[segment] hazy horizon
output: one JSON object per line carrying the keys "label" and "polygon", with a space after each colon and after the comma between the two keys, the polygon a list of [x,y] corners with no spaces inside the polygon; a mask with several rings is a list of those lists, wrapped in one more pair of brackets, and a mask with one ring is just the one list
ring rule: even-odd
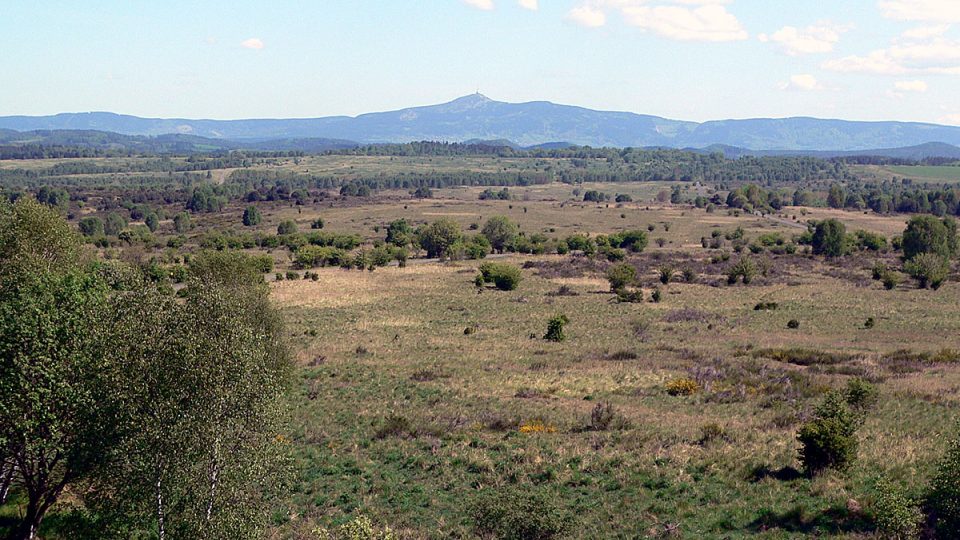
{"label": "hazy horizon", "polygon": [[7,84],[0,87],[0,115],[42,116],[66,112],[103,111],[152,118],[229,119],[347,116],[442,103],[477,91],[503,102],[547,101],[599,110],[630,112],[698,122],[722,119],[808,117],[866,121],[892,120],[960,125],[960,107],[954,98],[960,90],[960,44],[953,23],[960,22],[960,5],[942,0],[862,0],[824,5],[748,0],[432,0],[416,4],[336,0],[315,6],[291,2],[209,2],[199,7],[179,0],[154,6],[135,6],[107,0],[75,4],[49,2],[7,5],[0,26],[0,46],[5,52]]}

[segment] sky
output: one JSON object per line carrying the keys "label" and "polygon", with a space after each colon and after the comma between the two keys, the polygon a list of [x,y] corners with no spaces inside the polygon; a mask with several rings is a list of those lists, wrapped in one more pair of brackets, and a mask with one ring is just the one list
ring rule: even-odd
{"label": "sky", "polygon": [[0,0],[0,115],[42,115],[63,112],[107,111],[150,117],[212,118],[217,119],[311,117],[358,114],[446,102],[478,90],[492,99],[511,102],[541,101],[699,121],[729,118],[808,116],[845,119],[922,121],[960,125],[960,0],[208,0]]}

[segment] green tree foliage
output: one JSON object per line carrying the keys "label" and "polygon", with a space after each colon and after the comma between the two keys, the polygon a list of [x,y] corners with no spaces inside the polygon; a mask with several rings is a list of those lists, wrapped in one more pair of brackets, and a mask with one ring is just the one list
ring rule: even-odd
{"label": "green tree foliage", "polygon": [[903,492],[901,488],[886,478],[880,478],[876,483],[874,488],[876,494],[873,509],[876,516],[877,527],[883,538],[894,540],[911,540],[919,537],[920,525],[923,518],[923,514],[916,502],[907,497]]}
{"label": "green tree foliage", "polygon": [[487,262],[480,265],[479,270],[483,283],[493,283],[497,289],[505,291],[515,290],[519,285],[522,280],[522,271],[517,267],[511,264]]}
{"label": "green tree foliage", "polygon": [[516,489],[500,489],[495,491],[489,490],[483,494],[471,505],[469,512],[476,532],[479,538],[495,538],[499,540],[549,540],[561,537],[572,528],[575,522],[572,516],[548,498],[534,492],[523,492]]}
{"label": "green tree foliage", "polygon": [[417,234],[420,246],[426,251],[429,258],[450,258],[450,248],[463,237],[459,224],[454,221],[447,218],[441,218],[426,226],[421,228]]}
{"label": "green tree foliage", "polygon": [[919,287],[938,289],[947,278],[949,274],[949,261],[936,253],[921,253],[916,255],[906,262],[904,266],[904,271],[917,281]]}
{"label": "green tree foliage", "polygon": [[279,314],[270,305],[260,268],[244,255],[230,252],[194,256],[183,302],[177,300],[119,262],[92,264],[83,262],[76,233],[55,212],[26,197],[14,204],[0,205],[0,396],[0,463],[17,463],[11,480],[27,500],[13,526],[12,539],[32,538],[49,508],[68,488],[97,516],[102,536],[176,538],[257,538],[263,534],[266,498],[283,476],[282,402],[291,368]]}
{"label": "green tree foliage", "polygon": [[412,243],[414,236],[414,232],[412,228],[405,219],[398,219],[389,223],[387,229],[386,242],[399,247],[404,247]]}
{"label": "green tree foliage", "polygon": [[127,225],[127,219],[115,212],[111,212],[107,214],[104,223],[104,234],[111,236],[117,236]]}
{"label": "green tree foliage", "polygon": [[104,235],[104,223],[99,217],[93,216],[89,216],[79,220],[78,225],[80,232],[87,237],[95,237]]}
{"label": "green tree foliage", "polygon": [[835,183],[830,186],[827,199],[828,206],[832,208],[843,208],[847,199],[846,194],[842,186]]}
{"label": "green tree foliage", "polygon": [[929,215],[923,215],[912,217],[902,237],[902,248],[904,257],[907,261],[921,253],[933,253],[947,259],[954,257],[957,253],[957,229],[955,220],[948,218],[939,219]]}
{"label": "green tree foliage", "polygon": [[242,218],[242,222],[244,226],[250,227],[258,225],[262,222],[262,216],[259,210],[256,206],[248,206],[244,211]]}
{"label": "green tree foliage", "polygon": [[190,215],[185,212],[179,212],[174,218],[174,230],[179,234],[185,233],[190,230],[192,226],[191,221]]}
{"label": "green tree foliage", "polygon": [[505,216],[500,215],[491,217],[484,225],[481,231],[484,237],[489,241],[492,248],[498,252],[502,253],[513,243],[517,236],[518,232],[518,226]]}
{"label": "green tree foliage", "polygon": [[278,235],[291,235],[296,234],[298,230],[296,222],[292,220],[284,220],[278,225],[277,232]]}
{"label": "green tree foliage", "polygon": [[851,410],[840,392],[830,392],[816,410],[814,418],[802,426],[797,436],[800,443],[799,460],[808,474],[815,475],[827,469],[843,470],[850,466],[856,458],[859,444],[856,435],[863,418]]}
{"label": "green tree foliage", "polygon": [[149,212],[144,218],[145,225],[146,225],[150,232],[155,232],[159,228],[160,220],[158,215],[154,212]]}
{"label": "green tree foliage", "polygon": [[612,266],[607,270],[606,276],[610,284],[611,292],[617,292],[622,290],[626,287],[633,284],[637,281],[637,273],[635,267],[627,263],[620,263]]}
{"label": "green tree foliage", "polygon": [[830,257],[837,257],[846,254],[846,230],[844,224],[835,219],[828,219],[816,223],[811,240],[811,244],[813,249],[813,253]]}
{"label": "green tree foliage", "polygon": [[41,203],[53,208],[62,214],[65,214],[69,208],[70,196],[65,189],[56,187],[44,186],[36,192],[36,200]]}
{"label": "green tree foliage", "polygon": [[928,503],[936,518],[937,529],[943,538],[960,538],[960,435],[956,435],[950,444],[946,454],[940,462],[932,482]]}
{"label": "green tree foliage", "polygon": [[102,323],[107,289],[101,281],[78,265],[79,240],[55,211],[30,198],[22,198],[13,205],[0,205],[0,396],[0,457],[17,465],[12,483],[26,494],[27,502],[18,525],[13,529],[12,538],[33,538],[46,513],[68,485],[96,471],[105,444],[112,436],[113,419],[101,405],[111,400],[103,382]]}
{"label": "green tree foliage", "polygon": [[543,338],[548,341],[559,342],[564,341],[566,337],[564,331],[564,327],[569,321],[568,317],[562,314],[558,314],[550,319],[548,322],[547,330]]}

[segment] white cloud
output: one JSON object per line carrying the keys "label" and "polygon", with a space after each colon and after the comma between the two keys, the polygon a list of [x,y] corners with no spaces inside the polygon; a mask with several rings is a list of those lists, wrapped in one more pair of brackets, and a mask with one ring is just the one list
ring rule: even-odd
{"label": "white cloud", "polygon": [[850,26],[834,25],[828,22],[823,22],[801,29],[791,26],[786,26],[770,35],[762,34],[758,36],[760,41],[777,43],[786,54],[793,56],[805,54],[820,54],[832,51],[835,45],[840,39],[841,34],[849,30]]}
{"label": "white cloud", "polygon": [[942,24],[944,25],[930,26],[923,26],[910,29],[906,31],[901,35],[905,38],[920,40],[941,36],[950,29],[950,25]]}
{"label": "white cloud", "polygon": [[723,6],[733,0],[587,0],[583,4],[571,10],[568,14],[569,18],[585,26],[596,27],[603,26],[606,22],[607,11],[617,11],[628,24],[670,39],[685,41],[703,41],[716,42],[744,40],[749,37],[739,20]]}
{"label": "white cloud", "polygon": [[568,12],[567,17],[574,22],[583,26],[592,28],[604,26],[606,23],[606,16],[604,12],[588,5],[584,5],[572,9]]}
{"label": "white cloud", "polygon": [[461,0],[466,4],[481,10],[489,11],[494,9],[494,4],[493,0]]}
{"label": "white cloud", "polygon": [[789,81],[780,84],[779,87],[782,90],[817,91],[826,89],[812,74],[799,74],[791,76]]}
{"label": "white cloud", "polygon": [[538,10],[538,0],[519,0],[519,5],[523,8],[534,11]]}
{"label": "white cloud", "polygon": [[960,3],[955,0],[880,0],[879,5],[884,17],[897,20],[908,21],[923,21],[937,23],[960,23]]}
{"label": "white cloud", "polygon": [[928,85],[925,81],[919,80],[913,80],[911,81],[897,81],[894,86],[896,90],[903,92],[918,92],[920,93],[928,91]]}
{"label": "white cloud", "polygon": [[888,75],[898,75],[916,73],[943,74],[960,74],[960,42],[942,38],[936,38],[928,41],[917,41],[897,42],[885,49],[875,50],[865,56],[855,55],[828,61],[823,64],[824,69],[843,72],[858,72]]}
{"label": "white cloud", "polygon": [[250,38],[241,42],[241,46],[248,49],[259,50],[263,49],[265,45],[261,39],[257,38]]}

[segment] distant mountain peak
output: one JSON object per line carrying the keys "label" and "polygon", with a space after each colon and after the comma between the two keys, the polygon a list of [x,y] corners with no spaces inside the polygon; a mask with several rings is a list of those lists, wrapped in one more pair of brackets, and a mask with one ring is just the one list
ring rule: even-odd
{"label": "distant mountain peak", "polygon": [[460,97],[442,105],[434,106],[442,112],[453,113],[462,112],[483,107],[488,104],[497,102],[478,92]]}

